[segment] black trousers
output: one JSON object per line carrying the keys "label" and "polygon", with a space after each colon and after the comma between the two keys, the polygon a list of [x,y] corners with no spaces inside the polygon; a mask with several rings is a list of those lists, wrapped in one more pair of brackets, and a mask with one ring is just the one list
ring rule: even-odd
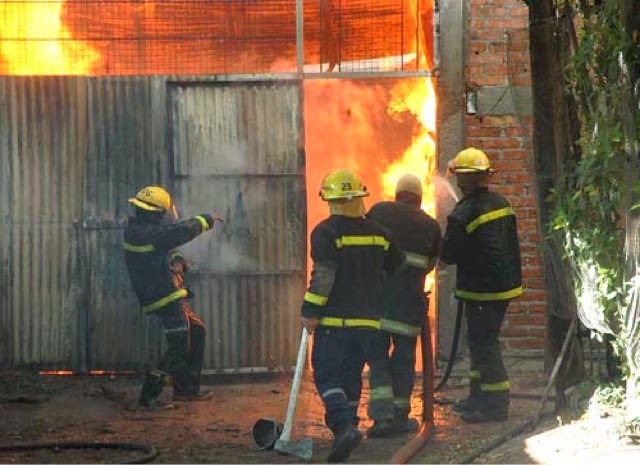
{"label": "black trousers", "polygon": [[378,330],[363,328],[338,328],[318,326],[314,332],[312,359],[313,372],[315,384],[324,404],[325,410],[325,422],[327,426],[334,434],[338,434],[349,425],[357,425],[359,420],[357,413],[362,387],[362,371],[365,364],[369,361],[371,347],[375,336]]}
{"label": "black trousers", "polygon": [[165,335],[167,347],[158,365],[158,369],[152,369],[147,372],[140,396],[140,403],[147,406],[160,395],[169,377],[172,379],[174,395],[185,396],[197,394],[200,389],[200,380],[205,344],[206,330],[203,322],[189,307],[185,299],[175,308],[166,309],[158,315],[161,320]]}
{"label": "black trousers", "polygon": [[509,301],[497,301],[485,302],[465,301],[465,315],[467,320],[468,340],[471,362],[471,372],[477,386],[477,394],[480,404],[493,408],[508,408],[510,386],[499,343],[500,330],[505,316]]}

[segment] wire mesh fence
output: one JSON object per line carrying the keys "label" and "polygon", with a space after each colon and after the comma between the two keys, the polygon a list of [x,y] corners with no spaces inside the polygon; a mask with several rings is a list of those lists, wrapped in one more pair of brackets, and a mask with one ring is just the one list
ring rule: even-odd
{"label": "wire mesh fence", "polygon": [[[0,75],[193,75],[297,72],[299,62],[304,64],[303,71],[311,73],[406,71],[426,70],[430,68],[433,45],[433,0],[100,0],[0,0]],[[301,21],[297,21],[296,11],[302,12]]]}

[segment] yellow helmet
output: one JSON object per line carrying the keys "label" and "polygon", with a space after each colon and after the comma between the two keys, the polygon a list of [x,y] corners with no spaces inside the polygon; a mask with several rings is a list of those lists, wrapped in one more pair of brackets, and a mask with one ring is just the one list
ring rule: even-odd
{"label": "yellow helmet", "polygon": [[128,199],[129,202],[142,209],[150,211],[156,211],[163,212],[169,210],[172,206],[172,202],[170,194],[163,188],[158,186],[148,186],[141,189],[136,195],[137,196]]}
{"label": "yellow helmet", "polygon": [[327,174],[323,180],[319,195],[323,200],[328,201],[343,199],[349,200],[356,198],[369,196],[369,193],[361,181],[355,174],[348,170],[337,170]]}
{"label": "yellow helmet", "polygon": [[481,150],[474,147],[470,147],[459,152],[450,164],[449,168],[454,173],[466,173],[487,172],[491,172],[491,164],[486,154]]}

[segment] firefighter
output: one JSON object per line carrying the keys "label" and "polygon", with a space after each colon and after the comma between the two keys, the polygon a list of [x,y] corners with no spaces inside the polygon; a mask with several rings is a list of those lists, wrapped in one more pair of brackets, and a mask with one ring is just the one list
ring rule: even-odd
{"label": "firefighter", "polygon": [[[405,254],[407,266],[401,272],[385,281],[380,299],[382,318],[379,339],[380,357],[371,365],[370,378],[378,380],[375,385],[391,381],[391,386],[370,394],[369,417],[377,419],[380,410],[387,412],[390,403],[394,418],[375,422],[368,432],[368,437],[386,437],[393,434],[414,431],[420,426],[417,420],[409,417],[411,396],[414,386],[417,337],[421,331],[428,306],[428,298],[424,291],[426,276],[434,267],[440,251],[442,236],[438,222],[420,208],[422,197],[422,185],[419,177],[409,174],[402,177],[397,183],[395,201],[382,201],[372,207],[367,216],[387,228]],[[388,351],[393,343],[393,349],[390,357]]]}
{"label": "firefighter", "polygon": [[160,408],[156,401],[164,386],[173,380],[173,401],[187,401],[202,400],[211,397],[212,393],[200,390],[200,377],[206,331],[204,323],[189,307],[188,300],[192,295],[184,284],[185,260],[175,249],[214,227],[215,221],[223,220],[215,215],[203,214],[184,221],[177,221],[177,214],[170,195],[163,187],[149,186],[140,190],[129,202],[135,206],[135,216],[130,217],[124,233],[124,245],[126,264],[133,289],[145,314],[159,317],[165,333],[167,348],[160,361],[158,369],[151,369],[146,373],[138,403],[140,409],[153,409]]}
{"label": "firefighter", "polygon": [[469,396],[453,406],[465,421],[473,423],[505,420],[508,416],[510,387],[499,344],[499,333],[510,300],[522,294],[521,260],[515,213],[511,205],[503,196],[488,189],[488,183],[493,171],[484,151],[471,147],[461,151],[450,163],[449,170],[456,175],[458,185],[463,195],[448,218],[441,257],[444,263],[457,265],[455,297],[463,302],[468,331],[468,340],[471,362]]}
{"label": "firefighter", "polygon": [[313,336],[312,364],[315,384],[325,408],[325,423],[335,436],[328,462],[340,462],[346,460],[361,441],[362,435],[357,428],[359,420],[357,410],[361,394],[363,366],[370,360],[371,344],[379,330],[379,317],[375,302],[385,274],[392,274],[403,263],[403,256],[399,248],[391,241],[388,231],[373,221],[366,218],[363,197],[370,195],[357,176],[348,170],[330,172],[323,180],[320,192],[321,199],[328,202],[330,216],[318,224],[311,233],[311,256],[313,264],[309,288],[305,294],[301,310],[303,324]]}

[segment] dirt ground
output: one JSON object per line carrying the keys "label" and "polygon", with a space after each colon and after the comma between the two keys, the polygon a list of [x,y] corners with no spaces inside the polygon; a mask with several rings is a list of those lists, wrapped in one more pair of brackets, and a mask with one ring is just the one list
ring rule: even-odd
{"label": "dirt ground", "polygon": [[[215,392],[214,398],[199,403],[176,403],[174,409],[160,412],[138,412],[133,409],[141,381],[140,377],[57,377],[20,373],[1,373],[0,378],[0,445],[27,443],[38,441],[99,441],[144,443],[155,447],[159,452],[155,463],[297,463],[298,459],[259,449],[253,442],[250,432],[252,426],[260,417],[284,421],[291,379],[290,374],[283,374],[266,381],[237,384],[214,384],[207,387]],[[618,452],[622,444],[617,440],[612,418],[573,420],[565,415],[565,420],[547,419],[532,433],[520,436],[477,458],[475,463],[571,463],[581,457],[596,457],[600,454]],[[481,445],[498,437],[529,419],[540,405],[539,400],[514,399],[509,422],[475,425],[466,425],[445,405],[436,405],[436,434],[414,459],[412,463],[461,463]],[[324,463],[330,447],[331,435],[323,424],[321,402],[309,378],[303,382],[293,439],[309,437],[314,441],[314,463]],[[0,463],[118,463],[136,458],[136,452],[102,450],[70,451],[61,449],[24,452],[0,452]],[[366,439],[350,458],[350,463],[388,463],[393,454],[408,438]],[[441,395],[456,398],[466,395],[463,387],[446,389]],[[526,380],[530,392],[541,392],[542,380]],[[420,409],[418,385],[413,400],[413,414],[418,416]],[[172,390],[167,388],[160,398],[169,402]],[[364,419],[359,428],[366,429],[371,423]],[[360,417],[367,419],[363,401]],[[363,400],[369,396],[365,385]],[[559,420],[568,423],[559,428]],[[615,463],[623,463],[618,454]]]}

